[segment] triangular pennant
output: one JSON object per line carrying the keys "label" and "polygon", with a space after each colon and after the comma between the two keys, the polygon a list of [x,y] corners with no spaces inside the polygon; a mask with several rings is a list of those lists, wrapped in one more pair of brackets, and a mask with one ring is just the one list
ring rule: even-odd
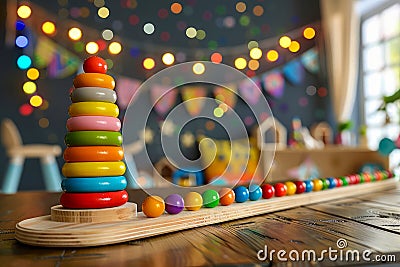
{"label": "triangular pennant", "polygon": [[318,51],[315,47],[310,49],[304,53],[302,55],[300,58],[301,62],[306,69],[311,73],[315,74],[319,72],[320,68],[319,63]]}
{"label": "triangular pennant", "polygon": [[255,105],[258,101],[261,94],[260,86],[260,82],[258,78],[254,78],[253,80],[247,79],[246,79],[239,83],[239,90],[240,94],[246,102],[247,102],[252,105]]}
{"label": "triangular pennant", "polygon": [[119,76],[116,83],[116,87],[115,90],[117,94],[117,101],[119,108],[123,109],[127,108],[132,98],[140,86],[141,82],[138,80]]}
{"label": "triangular pennant", "polygon": [[283,72],[285,76],[288,81],[295,85],[298,85],[302,83],[304,79],[305,73],[304,69],[302,65],[299,60],[293,60],[285,65],[283,68]]}
{"label": "triangular pennant", "polygon": [[232,110],[236,104],[237,96],[237,90],[235,86],[236,85],[229,85],[226,87],[216,86],[214,89],[213,93],[215,98],[223,103],[224,103],[230,107]]}
{"label": "triangular pennant", "polygon": [[204,98],[207,94],[207,89],[202,86],[185,86],[181,88],[181,93],[184,105],[185,105],[186,109],[191,116],[195,116],[199,115],[205,103]]}
{"label": "triangular pennant", "polygon": [[151,88],[150,95],[151,99],[155,110],[156,110],[159,115],[164,115],[172,108],[176,101],[177,96],[177,92],[178,93],[176,88],[170,89],[170,87],[161,85],[155,85]]}
{"label": "triangular pennant", "polygon": [[265,91],[272,96],[277,98],[281,98],[283,96],[285,84],[285,81],[281,72],[274,70],[263,75],[262,79],[264,86]]}

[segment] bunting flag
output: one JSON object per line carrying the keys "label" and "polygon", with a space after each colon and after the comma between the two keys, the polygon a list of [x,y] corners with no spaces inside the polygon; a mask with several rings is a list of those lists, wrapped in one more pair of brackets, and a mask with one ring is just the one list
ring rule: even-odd
{"label": "bunting flag", "polygon": [[132,98],[137,91],[141,84],[140,80],[133,79],[126,77],[119,76],[117,79],[116,86],[115,90],[117,94],[117,101],[119,108],[123,109],[127,108]]}
{"label": "bunting flag", "polygon": [[80,59],[62,47],[58,45],[49,39],[44,37],[39,37],[37,44],[34,51],[34,63],[37,68],[47,68],[48,77],[53,78],[59,78],[61,79],[72,75],[76,73],[81,63]]}
{"label": "bunting flag", "polygon": [[319,62],[318,51],[316,47],[314,47],[303,53],[300,58],[301,62],[305,68],[307,70],[311,73],[313,74],[317,74],[320,70]]}
{"label": "bunting flag", "polygon": [[283,77],[282,73],[276,70],[267,73],[263,75],[262,79],[264,86],[265,91],[272,96],[277,98],[281,98],[283,96],[285,84],[285,81]]}
{"label": "bunting flag", "polygon": [[161,85],[155,85],[151,88],[150,92],[150,96],[155,109],[158,114],[162,116],[166,114],[174,105],[176,101],[177,95],[178,92],[176,88],[170,89],[170,87]]}
{"label": "bunting flag", "polygon": [[287,80],[294,85],[298,85],[302,83],[304,79],[305,73],[304,69],[302,65],[299,60],[295,59],[283,66],[283,73]]}
{"label": "bunting flag", "polygon": [[236,86],[232,84],[227,87],[216,86],[213,92],[216,99],[227,105],[232,109],[235,107],[237,98],[237,91]]}
{"label": "bunting flag", "polygon": [[261,94],[261,89],[260,91],[261,86],[260,81],[257,77],[252,80],[246,79],[240,82],[239,85],[239,90],[240,94],[244,99],[247,102],[252,105],[258,104],[257,103]]}
{"label": "bunting flag", "polygon": [[207,94],[207,91],[205,87],[201,86],[183,86],[181,90],[181,95],[186,109],[191,116],[196,116],[200,113],[203,108],[205,103],[204,98]]}

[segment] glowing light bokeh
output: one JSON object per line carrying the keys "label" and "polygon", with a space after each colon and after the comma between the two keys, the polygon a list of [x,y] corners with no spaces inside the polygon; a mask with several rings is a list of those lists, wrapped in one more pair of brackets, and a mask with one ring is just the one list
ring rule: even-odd
{"label": "glowing light bokeh", "polygon": [[42,105],[43,101],[42,97],[39,96],[39,95],[35,95],[31,97],[29,103],[30,101],[30,104],[34,107],[38,107]]}
{"label": "glowing light bokeh", "polygon": [[307,39],[312,39],[314,38],[316,34],[315,30],[311,27],[306,27],[308,28],[305,28],[303,32],[303,36]]}
{"label": "glowing light bokeh", "polygon": [[236,7],[236,11],[240,13],[242,13],[246,11],[246,4],[243,2],[238,2],[235,7]]}
{"label": "glowing light bokeh", "polygon": [[36,80],[38,79],[40,74],[38,70],[39,69],[34,68],[30,68],[27,72],[27,77],[31,80]]}
{"label": "glowing light bokeh", "polygon": [[87,53],[92,54],[94,54],[98,52],[99,48],[98,44],[95,42],[92,41],[87,43],[85,48]]}
{"label": "glowing light bokeh", "polygon": [[21,55],[17,60],[17,64],[18,68],[22,69],[23,70],[29,68],[32,63],[32,61],[30,57],[26,55]]}
{"label": "glowing light bokeh", "polygon": [[56,27],[54,23],[50,21],[47,21],[42,24],[42,30],[45,34],[50,35],[54,34],[56,30]]}
{"label": "glowing light bokeh", "polygon": [[115,55],[120,53],[122,50],[122,45],[118,42],[114,42],[110,43],[110,44],[108,48],[108,50],[110,53]]}
{"label": "glowing light bokeh", "polygon": [[214,63],[221,63],[223,58],[221,54],[217,52],[216,52],[212,54],[210,59],[212,59],[210,60]]}
{"label": "glowing light bokeh", "polygon": [[33,111],[33,110],[32,106],[26,103],[22,105],[19,108],[19,113],[23,116],[29,116]]}
{"label": "glowing light bokeh", "polygon": [[20,18],[25,19],[29,18],[32,12],[31,8],[30,7],[25,5],[20,5],[22,6],[19,6],[17,10],[17,14]]}
{"label": "glowing light bokeh", "polygon": [[102,33],[102,35],[103,39],[108,41],[112,39],[114,35],[112,30],[108,29],[105,29]]}
{"label": "glowing light bokeh", "polygon": [[182,5],[179,3],[173,3],[170,8],[171,12],[175,14],[178,14],[182,12]]}
{"label": "glowing light bokeh", "polygon": [[193,73],[199,75],[203,74],[205,71],[205,67],[203,63],[195,63],[192,68]]}
{"label": "glowing light bokeh", "polygon": [[292,41],[289,47],[289,50],[294,53],[299,51],[300,49],[300,43],[296,41]]}
{"label": "glowing light bokeh", "polygon": [[108,8],[106,7],[102,7],[98,9],[98,13],[97,11],[99,17],[104,19],[108,17],[110,14],[110,12]]}
{"label": "glowing light bokeh", "polygon": [[196,34],[196,38],[200,40],[206,39],[205,38],[206,36],[206,32],[203,30],[198,30]]}
{"label": "glowing light bokeh", "polygon": [[81,29],[80,29],[76,27],[73,27],[69,29],[68,33],[68,37],[72,40],[76,41],[80,40],[82,36],[82,32]]}
{"label": "glowing light bokeh", "polygon": [[279,53],[275,50],[269,50],[267,53],[266,57],[267,59],[268,60],[272,62],[273,62],[277,61],[279,57]]}
{"label": "glowing light bokeh", "polygon": [[241,57],[237,58],[236,58],[234,62],[235,67],[240,70],[241,70],[245,68],[246,68],[247,64],[247,63],[246,59],[245,59]]}
{"label": "glowing light bokeh", "polygon": [[143,61],[143,67],[146,69],[150,70],[154,68],[155,66],[155,62],[153,58],[145,58]]}
{"label": "glowing light bokeh", "polygon": [[166,65],[171,65],[175,62],[175,58],[173,54],[171,53],[167,53],[163,54],[162,58],[162,62]]}
{"label": "glowing light bokeh", "polygon": [[249,41],[247,47],[248,45],[248,49],[250,50],[254,48],[258,48],[259,46],[258,42],[253,40],[251,41]]}
{"label": "glowing light bokeh", "polygon": [[190,27],[186,29],[186,35],[188,38],[192,38],[196,37],[197,33],[197,31],[194,27]]}
{"label": "glowing light bokeh", "polygon": [[262,50],[260,48],[256,47],[254,49],[253,47],[250,51],[250,57],[253,59],[260,59],[262,56]]}
{"label": "glowing light bokeh", "polygon": [[254,7],[253,10],[253,14],[256,16],[262,16],[264,12],[264,8],[260,5],[258,5]]}
{"label": "glowing light bokeh", "polygon": [[23,84],[23,91],[27,94],[33,94],[35,91],[36,93],[37,87],[35,83],[31,81],[28,81]]}
{"label": "glowing light bokeh", "polygon": [[257,60],[253,59],[249,61],[248,66],[250,70],[254,70],[254,71],[258,69],[259,67],[259,62]]}
{"label": "glowing light bokeh", "polygon": [[47,128],[49,125],[49,120],[46,118],[41,118],[38,123],[41,128]]}
{"label": "glowing light bokeh", "polygon": [[220,107],[218,107],[214,109],[213,113],[215,117],[220,118],[224,115],[224,112],[222,108]]}
{"label": "glowing light bokeh", "polygon": [[279,40],[279,45],[283,48],[288,48],[290,45],[292,41],[290,37],[286,36],[282,36]]}
{"label": "glowing light bokeh", "polygon": [[150,35],[153,34],[155,30],[155,26],[151,23],[147,23],[143,26],[143,30],[146,34]]}
{"label": "glowing light bokeh", "polygon": [[29,42],[28,38],[26,36],[20,35],[22,36],[18,36],[15,41],[16,46],[20,48],[24,48],[28,46]]}

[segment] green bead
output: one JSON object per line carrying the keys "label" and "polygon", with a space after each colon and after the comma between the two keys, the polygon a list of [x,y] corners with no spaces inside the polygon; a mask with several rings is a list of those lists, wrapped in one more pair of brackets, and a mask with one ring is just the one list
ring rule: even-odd
{"label": "green bead", "polygon": [[122,136],[120,132],[104,131],[75,131],[73,132],[68,132],[65,137],[65,144],[68,146],[108,146],[106,145],[113,146],[122,146]]}
{"label": "green bead", "polygon": [[365,183],[365,178],[363,174],[359,174],[360,179],[360,183]]}
{"label": "green bead", "polygon": [[349,184],[347,179],[345,178],[347,177],[340,177],[341,181],[342,179],[343,185],[344,186],[348,186]]}
{"label": "green bead", "polygon": [[323,184],[322,190],[325,190],[329,188],[329,181],[326,179],[325,178],[321,179],[321,180]]}
{"label": "green bead", "polygon": [[219,195],[217,191],[211,189],[203,192],[202,196],[203,200],[203,206],[207,208],[213,208],[219,205]]}

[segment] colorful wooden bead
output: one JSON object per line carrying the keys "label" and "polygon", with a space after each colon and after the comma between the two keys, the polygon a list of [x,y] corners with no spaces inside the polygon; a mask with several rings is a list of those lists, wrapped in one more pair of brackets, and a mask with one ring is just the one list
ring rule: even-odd
{"label": "colorful wooden bead", "polygon": [[103,116],[118,117],[119,113],[119,109],[117,105],[112,103],[102,102],[78,102],[70,105],[68,110],[69,114],[71,117],[80,116]]}
{"label": "colorful wooden bead", "polygon": [[312,179],[313,185],[313,191],[318,191],[322,190],[323,186],[323,182],[319,179],[314,179],[313,181]]}
{"label": "colorful wooden bead", "polygon": [[350,185],[357,184],[361,182],[361,178],[360,180],[361,177],[356,174],[352,175],[347,176],[349,177],[349,183]]}
{"label": "colorful wooden bead", "polygon": [[304,181],[296,181],[294,182],[296,186],[296,194],[301,194],[305,192],[306,190],[306,185]]}
{"label": "colorful wooden bead", "polygon": [[165,198],[165,209],[167,213],[172,214],[177,214],[181,212],[184,208],[184,201],[182,197],[180,195],[176,194],[171,194]]}
{"label": "colorful wooden bead", "polygon": [[381,171],[376,171],[374,174],[376,181],[379,181],[383,179],[383,176]]}
{"label": "colorful wooden bead", "polygon": [[217,191],[210,189],[205,191],[202,194],[203,202],[203,206],[207,208],[213,208],[219,205],[219,195]]}
{"label": "colorful wooden bead", "polygon": [[249,191],[246,187],[242,186],[239,186],[234,189],[235,197],[235,201],[238,203],[242,203],[248,200],[249,198]]}
{"label": "colorful wooden bead", "polygon": [[67,120],[66,126],[69,132],[70,131],[119,131],[121,128],[121,123],[119,119],[114,117],[104,116],[78,116],[76,117],[72,117]]}
{"label": "colorful wooden bead", "polygon": [[73,84],[75,88],[88,87],[99,87],[111,89],[111,90],[115,88],[115,81],[113,77],[109,75],[100,73],[81,73],[74,78]]}
{"label": "colorful wooden bead", "polygon": [[349,177],[345,176],[338,178],[342,181],[342,185],[344,186],[348,186],[349,184],[349,179],[350,181]]}
{"label": "colorful wooden bead", "polygon": [[66,162],[89,162],[96,161],[100,162],[107,161],[118,161],[122,160],[124,155],[122,147],[118,146],[77,146],[73,147],[67,147],[64,151],[63,157]]}
{"label": "colorful wooden bead", "polygon": [[262,196],[264,199],[268,199],[273,197],[275,194],[275,189],[272,185],[268,184],[265,184],[261,186],[262,192]]}
{"label": "colorful wooden bead", "polygon": [[157,196],[147,196],[142,204],[142,212],[148,217],[153,218],[161,216],[164,213],[165,209],[165,203],[163,199],[161,197]]}
{"label": "colorful wooden bead", "polygon": [[288,182],[285,182],[286,188],[287,186],[287,191],[286,195],[291,196],[289,195],[293,195],[295,194],[297,189],[296,184],[290,181],[286,181]]}
{"label": "colorful wooden bead", "polygon": [[126,188],[127,184],[127,179],[123,176],[104,176],[100,177],[94,177],[86,178],[88,177],[71,178],[67,178],[62,180],[61,186],[63,191],[70,192],[105,192],[120,191]]}
{"label": "colorful wooden bead", "polygon": [[84,193],[73,193],[65,192],[61,195],[60,199],[60,203],[64,208],[79,209],[85,209],[108,208],[113,207],[120,206],[124,204],[128,201],[128,193],[124,190],[113,192],[106,192]]}
{"label": "colorful wooden bead", "polygon": [[83,68],[84,72],[89,73],[101,73],[105,74],[107,71],[108,67],[106,61],[100,57],[96,56],[90,56],[85,60],[83,64]]}
{"label": "colorful wooden bead", "polygon": [[122,136],[120,132],[100,131],[76,131],[74,132],[68,132],[65,137],[65,144],[68,146],[92,146],[90,145],[97,146],[122,146]]}
{"label": "colorful wooden bead", "polygon": [[328,179],[327,177],[328,184],[328,188],[331,189],[335,188],[336,186],[336,182],[335,178],[331,177],[329,177]]}
{"label": "colorful wooden bead", "polygon": [[78,102],[102,102],[115,103],[117,99],[117,96],[115,91],[107,88],[95,87],[81,87],[73,90],[70,96],[71,100],[73,103]]}
{"label": "colorful wooden bead", "polygon": [[326,178],[322,178],[320,179],[322,182],[322,190],[325,190],[329,188],[329,182]]}
{"label": "colorful wooden bead", "polygon": [[221,205],[223,206],[227,206],[232,204],[235,200],[235,194],[233,190],[229,188],[223,188],[219,190],[220,202]]}
{"label": "colorful wooden bead", "polygon": [[199,210],[202,206],[203,205],[203,201],[202,197],[199,193],[195,192],[189,192],[189,193],[185,195],[184,200],[185,207],[186,209],[191,211],[195,211]]}
{"label": "colorful wooden bead", "polygon": [[88,177],[109,176],[119,176],[124,174],[126,169],[125,163],[121,161],[116,161],[114,162],[81,162],[65,163],[62,168],[62,172],[65,177]]}
{"label": "colorful wooden bead", "polygon": [[336,187],[342,187],[343,185],[343,181],[339,178],[336,177],[335,179],[336,183]]}
{"label": "colorful wooden bead", "polygon": [[303,182],[305,182],[305,192],[308,192],[306,193],[313,191],[314,184],[313,183],[311,180],[307,180]]}
{"label": "colorful wooden bead", "polygon": [[287,186],[283,183],[276,183],[274,186],[275,192],[275,196],[278,197],[286,196],[287,192]]}
{"label": "colorful wooden bead", "polygon": [[261,187],[255,184],[251,184],[249,187],[249,200],[254,201],[259,200],[262,196],[262,191]]}

